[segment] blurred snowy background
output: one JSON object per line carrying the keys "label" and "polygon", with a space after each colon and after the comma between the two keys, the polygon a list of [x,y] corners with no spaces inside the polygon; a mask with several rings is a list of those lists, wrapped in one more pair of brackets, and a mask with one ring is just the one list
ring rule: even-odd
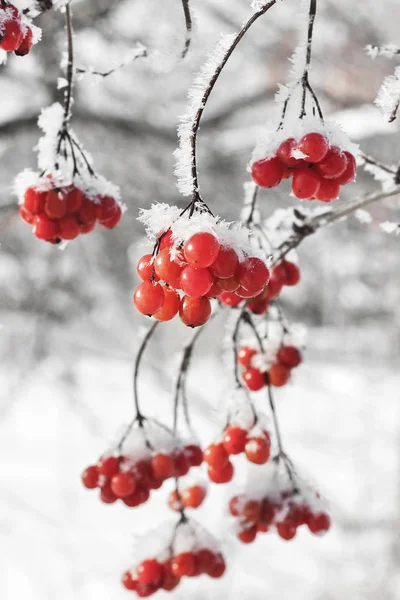
{"label": "blurred snowy background", "polygon": [[[80,485],[80,470],[98,457],[132,413],[131,366],[145,321],[132,309],[131,294],[136,281],[135,265],[146,244],[136,219],[138,207],[149,207],[152,201],[180,202],[172,173],[177,119],[184,110],[188,85],[221,34],[236,31],[249,13],[249,0],[192,0],[198,24],[189,58],[171,68],[185,38],[180,1],[144,0],[74,2],[77,65],[103,71],[121,63],[138,40],[161,54],[151,64],[139,60],[103,80],[84,75],[76,87],[73,126],[94,158],[97,170],[120,185],[128,211],[117,231],[98,230],[73,242],[64,253],[35,239],[16,213],[11,187],[14,176],[25,167],[35,167],[33,148],[39,136],[36,122],[39,109],[61,97],[56,85],[64,39],[62,15],[51,10],[37,21],[43,28],[43,39],[25,59],[12,58],[0,72],[0,287],[1,291],[0,480],[0,598],[10,600],[122,600],[128,596],[119,585],[120,573],[129,565],[135,536],[167,518],[166,489],[161,490],[150,505],[136,510],[103,505]],[[173,594],[173,598],[337,600],[400,600],[400,376],[399,371],[400,277],[398,253],[399,239],[383,233],[378,224],[386,220],[399,221],[400,205],[397,199],[371,207],[372,223],[362,224],[353,217],[305,241],[299,252],[303,278],[298,288],[284,292],[284,307],[292,320],[305,322],[310,330],[306,361],[289,387],[276,393],[281,425],[288,451],[297,464],[317,484],[333,506],[334,528],[323,540],[305,533],[288,543],[264,534],[250,548],[236,543],[222,515],[228,492],[214,489],[198,516],[221,537],[231,566],[223,581],[186,582]],[[297,0],[277,4],[242,42],[223,75],[208,106],[199,138],[200,164],[204,196],[216,212],[231,220],[238,215],[249,156],[271,105],[278,81],[284,81],[296,42]],[[312,79],[326,113],[334,114],[364,151],[387,163],[400,163],[399,121],[386,126],[373,102],[383,78],[394,70],[394,62],[381,57],[373,61],[364,53],[365,44],[399,43],[399,0],[324,0],[316,24]],[[218,427],[217,411],[230,381],[220,359],[220,329],[212,324],[200,343],[190,378],[190,396],[203,442],[209,442]],[[189,333],[175,321],[165,325],[154,341],[141,381],[142,400],[147,410],[169,419],[176,355]],[[286,186],[260,196],[263,215],[292,203]],[[345,189],[341,202],[379,186],[369,175],[360,173],[357,184]],[[267,401],[260,392],[259,405]]]}

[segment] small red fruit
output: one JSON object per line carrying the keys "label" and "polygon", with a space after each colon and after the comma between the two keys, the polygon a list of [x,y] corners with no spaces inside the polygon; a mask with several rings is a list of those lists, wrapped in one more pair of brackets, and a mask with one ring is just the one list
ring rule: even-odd
{"label": "small red fruit", "polygon": [[[137,273],[142,280],[143,281],[150,281],[152,276],[153,268],[153,254],[146,254],[139,259],[137,266]],[[159,279],[157,275],[155,275],[155,282]]]}
{"label": "small red fruit", "polygon": [[137,571],[137,575],[139,583],[145,586],[158,586],[162,580],[164,571],[163,567],[157,560],[153,559],[149,559],[144,561],[138,566]]}
{"label": "small red fruit", "polygon": [[100,221],[101,225],[106,228],[109,229],[113,229],[118,225],[121,220],[122,216],[122,211],[119,205],[117,203],[116,206],[116,210],[113,216],[106,220]]}
{"label": "small red fruit", "polygon": [[204,460],[208,466],[219,469],[225,466],[229,461],[229,456],[226,451],[224,446],[221,442],[217,444],[211,444],[204,452]]}
{"label": "small red fruit", "polygon": [[66,216],[58,220],[60,233],[60,237],[65,240],[72,240],[76,238],[80,233],[80,226],[77,220],[74,216]]}
{"label": "small red fruit", "polygon": [[181,304],[181,300],[179,294],[174,290],[164,285],[163,289],[164,297],[164,302],[160,310],[154,313],[153,317],[160,321],[168,321],[172,319],[179,311]]}
{"label": "small red fruit", "polygon": [[244,381],[248,389],[252,391],[257,391],[263,388],[266,384],[265,373],[261,372],[258,368],[247,368],[242,374],[243,381]]}
{"label": "small red fruit", "polygon": [[126,571],[128,572],[125,572],[122,578],[122,584],[127,590],[131,591],[135,591],[137,587],[138,583],[138,582],[132,575],[130,571]]}
{"label": "small red fruit", "polygon": [[[210,268],[210,270],[214,277],[221,279],[227,279],[233,277],[236,271],[238,264],[238,257],[235,250],[232,248],[224,247],[220,246],[219,252],[215,261]],[[232,291],[231,289],[226,291]]]}
{"label": "small red fruit", "polygon": [[258,185],[262,187],[268,188],[277,186],[281,181],[284,171],[284,166],[278,157],[272,157],[274,158],[259,160],[253,163],[251,170],[253,180]]}
{"label": "small red fruit", "polygon": [[98,466],[90,466],[85,469],[85,470],[82,475],[82,482],[84,486],[88,489],[94,489],[98,487],[99,477],[99,473],[97,467]]}
{"label": "small red fruit", "polygon": [[180,276],[184,266],[180,264],[176,261],[171,259],[170,250],[168,247],[166,247],[158,253],[154,261],[154,268],[156,273],[160,279],[164,281],[169,283],[178,279]]}
{"label": "small red fruit", "polygon": [[37,191],[34,187],[30,187],[25,191],[24,198],[24,203],[23,205],[27,211],[28,211],[33,215],[44,212],[45,201],[47,195],[47,191]]}
{"label": "small red fruit", "polygon": [[282,346],[279,350],[277,354],[277,359],[279,363],[290,369],[298,366],[302,361],[302,356],[300,352],[296,347],[292,346]]}
{"label": "small red fruit", "polygon": [[174,472],[174,461],[172,457],[166,454],[161,454],[161,453],[154,456],[151,461],[151,467],[153,476],[157,479],[162,480],[168,479],[168,478],[173,476]]}
{"label": "small red fruit", "polygon": [[208,467],[208,475],[211,481],[215,483],[220,484],[228,483],[232,479],[234,472],[233,464],[229,462],[221,467],[215,468],[217,467]]}
{"label": "small red fruit", "polygon": [[278,364],[273,364],[270,368],[268,372],[268,376],[269,384],[275,387],[281,387],[285,385],[288,381],[290,377],[290,369],[282,365],[277,363]]}
{"label": "small red fruit", "polygon": [[184,296],[181,301],[181,307],[179,313],[181,319],[184,324],[191,327],[201,326],[207,322],[211,314],[211,305],[209,299],[204,297],[200,298],[193,298],[189,296]]}
{"label": "small red fruit", "polygon": [[246,347],[242,347],[237,356],[238,363],[245,367],[249,367],[252,357],[257,354],[256,350],[248,346],[244,346]]}
{"label": "small red fruit", "polygon": [[181,493],[181,498],[184,506],[188,508],[198,508],[203,502],[206,496],[206,489],[202,486],[197,485],[184,489]]}
{"label": "small red fruit", "polygon": [[329,148],[329,144],[327,139],[322,135],[318,133],[309,133],[302,137],[299,141],[297,147],[305,156],[304,159],[306,162],[313,163],[319,163],[324,159],[328,152]]}
{"label": "small red fruit", "polygon": [[340,194],[340,186],[335,180],[327,179],[322,179],[320,187],[315,197],[318,200],[325,202],[330,202],[338,198]]}
{"label": "small red fruit", "polygon": [[220,250],[220,246],[218,240],[212,234],[205,232],[200,232],[191,236],[184,245],[183,250],[186,261],[191,265],[198,268],[206,268],[212,265],[216,260]]}
{"label": "small red fruit", "polygon": [[30,27],[27,27],[27,30],[24,37],[23,38],[21,43],[15,51],[16,56],[23,56],[27,55],[30,51],[32,47],[33,43],[33,35],[32,31]]}
{"label": "small red fruit", "polygon": [[235,277],[239,282],[241,286],[250,292],[259,293],[267,284],[270,277],[270,273],[267,267],[263,261],[256,257],[248,257],[240,264],[236,272]]}
{"label": "small red fruit", "polygon": [[288,523],[284,522],[278,523],[276,526],[277,531],[279,536],[283,539],[288,541],[292,539],[296,536],[296,527],[291,524],[292,523]]}
{"label": "small red fruit", "polygon": [[293,193],[297,198],[302,199],[312,199],[318,193],[321,183],[321,176],[314,170],[309,168],[305,168],[295,172],[293,176],[292,185],[292,189]]}
{"label": "small red fruit", "polygon": [[35,236],[40,239],[47,241],[57,240],[60,234],[60,231],[58,223],[52,220],[46,215],[42,213],[35,216],[32,223],[33,227],[32,230]]}
{"label": "small red fruit", "polygon": [[66,197],[67,210],[67,214],[72,214],[78,212],[82,204],[84,196],[81,190],[73,187],[68,193]]}
{"label": "small red fruit", "polygon": [[196,560],[194,554],[190,552],[186,552],[180,554],[174,558],[171,562],[171,571],[174,576],[178,578],[185,576],[191,576],[195,573],[196,569]]}
{"label": "small red fruit", "polygon": [[119,463],[118,458],[112,456],[108,456],[110,457],[105,457],[101,458],[99,462],[97,463],[97,467],[99,474],[103,475],[110,478],[119,472]]}
{"label": "small red fruit", "polygon": [[138,286],[134,294],[134,303],[137,310],[141,313],[150,316],[157,312],[162,308],[164,301],[164,292],[162,286],[157,283],[153,283],[146,281]]}
{"label": "small red fruit", "polygon": [[330,529],[331,523],[330,517],[324,513],[319,513],[313,515],[309,517],[307,524],[310,531],[314,534],[322,534],[326,532]]}
{"label": "small red fruit", "polygon": [[238,306],[243,300],[243,299],[233,292],[227,292],[223,291],[219,297],[219,299],[223,304],[227,306],[234,307]]}
{"label": "small red fruit", "polygon": [[21,25],[21,21],[14,18],[7,21],[5,21],[2,25],[3,32],[1,37],[0,48],[8,52],[16,51],[21,44],[24,36]]}
{"label": "small red fruit", "polygon": [[203,460],[203,452],[200,446],[194,444],[190,444],[185,447],[185,453],[188,459],[191,466],[199,466],[202,464]]}
{"label": "small red fruit", "polygon": [[205,268],[196,268],[188,264],[183,270],[180,277],[181,288],[186,295],[195,298],[199,298],[207,294],[213,284],[213,279],[209,270]]}
{"label": "small red fruit", "polygon": [[108,504],[112,504],[116,502],[117,501],[117,497],[114,493],[111,488],[110,482],[106,482],[101,488],[100,494],[100,498],[102,502]]}
{"label": "small red fruit", "polygon": [[245,529],[241,531],[237,534],[238,539],[243,543],[247,544],[251,543],[256,539],[257,533],[257,527],[258,526],[254,525],[253,526]]}
{"label": "small red fruit", "polygon": [[19,209],[19,213],[22,219],[29,224],[32,224],[33,220],[34,217],[32,213],[28,211],[24,205],[21,205]]}
{"label": "small red fruit", "polygon": [[271,443],[269,439],[265,437],[255,437],[249,439],[245,447],[245,452],[247,459],[251,462],[255,464],[264,464],[268,461],[270,457],[270,453]]}
{"label": "small red fruit", "polygon": [[290,286],[294,286],[299,282],[300,278],[300,271],[297,265],[289,261],[285,260],[278,264],[274,266],[272,270],[272,275],[274,280],[278,280],[283,285]]}
{"label": "small red fruit", "polygon": [[347,158],[343,151],[336,146],[332,146],[325,157],[322,161],[318,163],[317,168],[318,172],[326,179],[330,179],[338,177],[343,174],[347,166]]}
{"label": "small red fruit", "polygon": [[114,494],[119,498],[123,498],[131,495],[135,490],[136,486],[136,482],[134,477],[131,473],[127,472],[122,472],[124,473],[119,473],[113,476],[111,480],[111,489]]}
{"label": "small red fruit", "polygon": [[357,169],[355,157],[349,152],[345,151],[344,153],[346,157],[347,161],[347,165],[343,173],[338,177],[334,180],[340,185],[346,185],[354,181],[356,177],[356,169]]}
{"label": "small red fruit", "polygon": [[174,456],[174,473],[175,477],[181,477],[187,474],[190,469],[190,463],[185,451],[181,451],[176,453]]}
{"label": "small red fruit", "polygon": [[245,448],[247,440],[247,431],[239,427],[231,426],[226,428],[224,435],[223,444],[226,453],[231,455],[235,455],[239,454],[243,452]]}

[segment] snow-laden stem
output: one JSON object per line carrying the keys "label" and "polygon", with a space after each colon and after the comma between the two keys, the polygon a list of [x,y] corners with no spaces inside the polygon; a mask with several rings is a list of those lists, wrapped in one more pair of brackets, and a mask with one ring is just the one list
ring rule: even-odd
{"label": "snow-laden stem", "polygon": [[215,70],[205,90],[193,119],[190,131],[191,161],[192,194],[194,198],[201,199],[199,192],[197,160],[197,137],[204,110],[211,94],[226,64],[240,42],[255,22],[277,3],[278,0],[272,0],[263,6],[250,17],[241,30],[235,37],[225,53],[224,57]]}

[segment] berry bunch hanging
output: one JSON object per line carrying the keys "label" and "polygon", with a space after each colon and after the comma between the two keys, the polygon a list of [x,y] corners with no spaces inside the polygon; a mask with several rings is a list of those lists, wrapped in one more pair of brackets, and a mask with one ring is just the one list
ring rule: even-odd
{"label": "berry bunch hanging", "polygon": [[18,56],[26,56],[30,51],[33,44],[37,42],[40,36],[40,30],[32,25],[28,18],[19,11],[17,7],[12,4],[2,0],[0,4],[0,50],[6,53],[14,52]]}

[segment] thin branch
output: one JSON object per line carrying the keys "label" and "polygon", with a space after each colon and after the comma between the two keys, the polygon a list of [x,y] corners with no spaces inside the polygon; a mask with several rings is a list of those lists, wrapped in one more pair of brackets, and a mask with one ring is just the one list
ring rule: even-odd
{"label": "thin branch", "polygon": [[185,22],[186,30],[186,38],[184,48],[182,52],[182,58],[185,58],[189,50],[191,43],[193,25],[189,3],[189,0],[181,0],[184,13]]}
{"label": "thin branch", "polygon": [[140,410],[138,390],[138,376],[142,358],[145,350],[148,344],[156,329],[160,322],[155,321],[147,332],[141,344],[137,354],[134,366],[133,383],[133,389],[134,401],[136,413],[135,420],[142,424],[144,417]]}
{"label": "thin branch", "polygon": [[141,44],[138,44],[137,48],[136,48],[134,53],[129,58],[110,70],[103,72],[93,70],[89,68],[88,69],[76,67],[75,71],[76,73],[83,74],[96,75],[105,78],[116,72],[118,70],[128,65],[132,62],[139,58],[146,58],[148,55],[147,48]]}

